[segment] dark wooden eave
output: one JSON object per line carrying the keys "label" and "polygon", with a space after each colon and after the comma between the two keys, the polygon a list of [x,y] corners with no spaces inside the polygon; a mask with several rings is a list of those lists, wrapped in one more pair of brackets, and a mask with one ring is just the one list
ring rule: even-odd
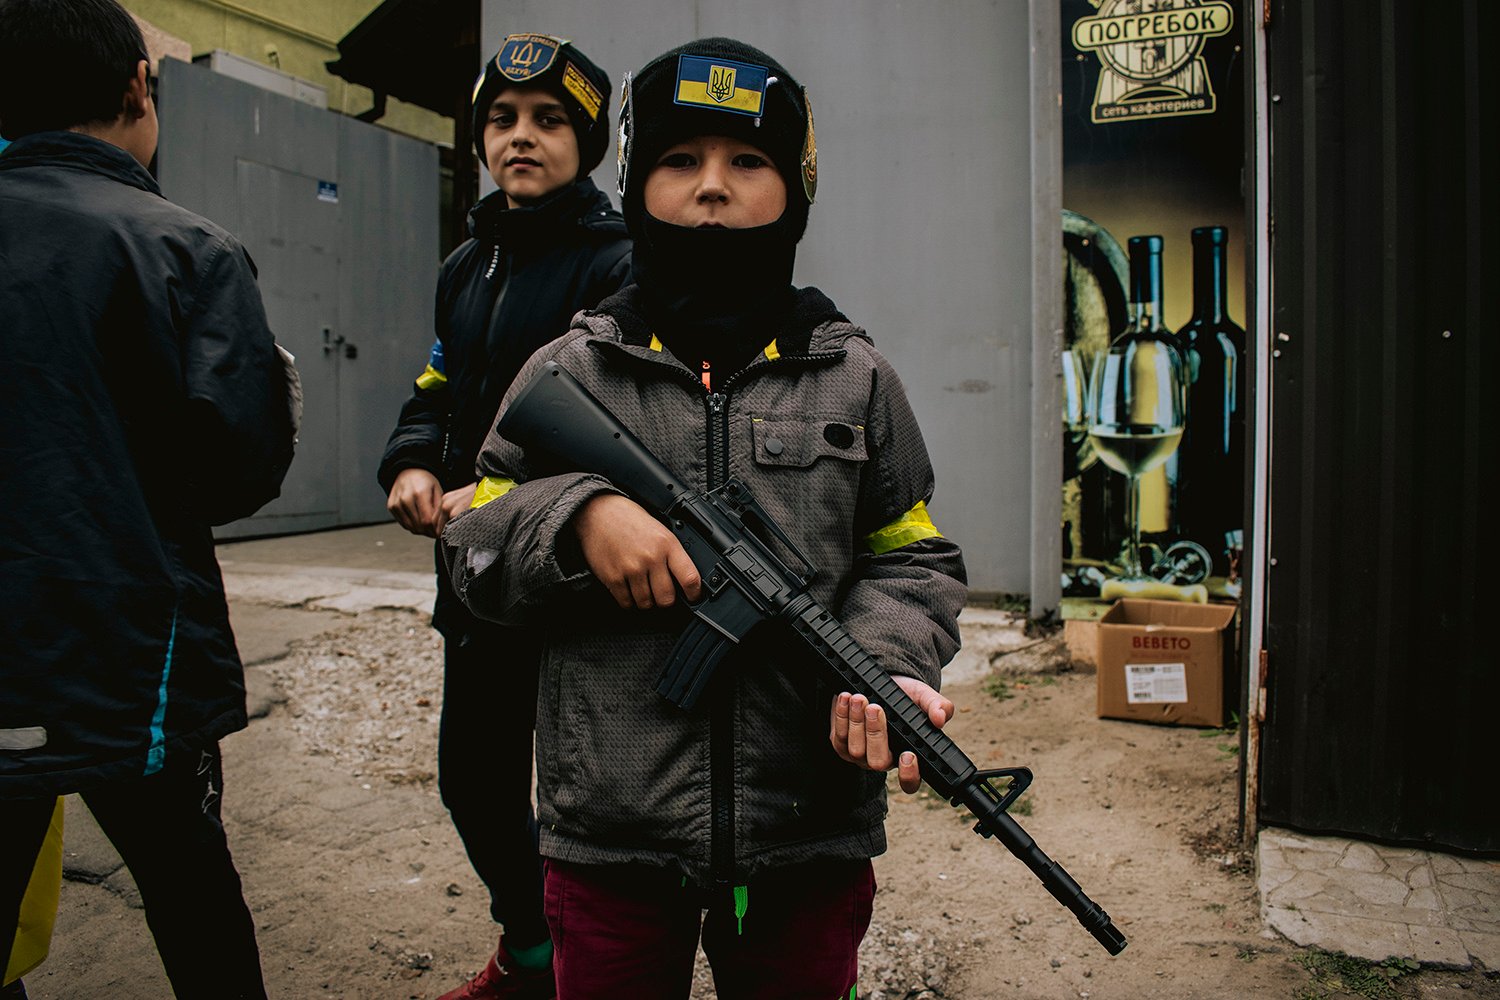
{"label": "dark wooden eave", "polygon": [[466,215],[478,196],[478,161],[473,145],[470,95],[480,64],[479,44],[480,16],[479,0],[385,0],[338,42],[339,59],[326,62],[328,72],[373,91],[373,107],[355,117],[371,123],[383,116],[389,96],[453,119],[452,153],[444,151],[444,165],[450,167],[453,180],[452,196],[445,204],[445,254],[466,237]]}
{"label": "dark wooden eave", "polygon": [[369,88],[378,96],[393,97],[452,118],[461,107],[467,117],[468,96],[479,66],[478,39],[479,6],[477,0],[385,0],[338,42],[339,58],[326,63],[327,70],[349,82]]}

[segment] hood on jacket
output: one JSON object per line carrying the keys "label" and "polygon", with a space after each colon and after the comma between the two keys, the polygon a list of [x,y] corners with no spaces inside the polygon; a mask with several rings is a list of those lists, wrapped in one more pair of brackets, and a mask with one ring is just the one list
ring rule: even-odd
{"label": "hood on jacket", "polygon": [[[771,327],[761,331],[757,351],[774,340],[782,357],[791,357],[841,349],[845,341],[853,336],[871,342],[868,332],[850,321],[825,294],[815,287],[792,288],[787,308],[776,318],[770,319]],[[588,315],[604,315],[614,319],[620,330],[622,343],[635,346],[648,346],[655,331],[648,316],[649,308],[648,300],[638,284],[630,284],[602,302]]]}

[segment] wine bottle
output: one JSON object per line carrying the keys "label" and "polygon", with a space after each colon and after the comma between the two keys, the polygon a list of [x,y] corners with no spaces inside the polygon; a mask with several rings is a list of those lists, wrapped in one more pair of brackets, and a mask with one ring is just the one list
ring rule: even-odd
{"label": "wine bottle", "polygon": [[1245,332],[1227,315],[1227,228],[1209,225],[1192,230],[1194,307],[1191,321],[1180,331],[1188,369],[1188,418],[1178,452],[1178,510],[1181,535],[1206,547],[1214,559],[1214,575],[1226,576],[1230,568],[1226,536],[1244,527],[1245,401]]}
{"label": "wine bottle", "polygon": [[1184,422],[1186,372],[1179,340],[1162,325],[1161,236],[1143,236],[1130,238],[1131,321],[1095,361],[1090,383],[1089,438],[1103,464],[1128,478],[1126,523],[1131,531],[1121,558],[1122,579],[1143,579],[1157,559],[1143,550],[1142,541],[1163,547],[1170,542],[1171,519],[1164,470],[1178,444]]}
{"label": "wine bottle", "polygon": [[[1125,332],[1180,348],[1180,343],[1164,323],[1164,303],[1162,257],[1164,242],[1160,235],[1133,236],[1127,241],[1131,270],[1131,323]],[[1175,452],[1176,434],[1164,443],[1165,459],[1140,472],[1137,514],[1140,522],[1141,542],[1162,550],[1176,540],[1176,498],[1177,460]],[[1143,562],[1148,570],[1152,559],[1142,555]]]}

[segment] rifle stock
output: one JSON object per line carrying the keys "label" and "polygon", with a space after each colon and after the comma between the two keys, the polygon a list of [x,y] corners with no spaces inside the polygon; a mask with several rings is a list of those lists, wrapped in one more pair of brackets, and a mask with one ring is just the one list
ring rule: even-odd
{"label": "rifle stock", "polygon": [[[807,593],[808,576],[790,569],[760,534],[770,533],[808,566],[791,542],[755,502],[745,485],[734,480],[708,493],[691,490],[675,478],[640,441],[562,367],[549,361],[512,401],[498,427],[501,434],[523,447],[542,449],[580,470],[601,475],[663,520],[675,533],[704,578],[705,595],[693,606],[694,622],[671,653],[656,690],[683,708],[692,708],[724,654],[751,629],[766,621],[781,621],[836,675],[845,688],[883,706],[896,741],[917,755],[922,778],[939,794],[976,816],[976,833],[995,838],[1032,871],[1050,893],[1114,956],[1127,945],[1123,935],[1062,867],[1045,854],[1006,810],[1032,781],[1025,767],[982,771],[924,712],[827,609]],[[1009,782],[1002,792],[992,781],[1002,778]]]}

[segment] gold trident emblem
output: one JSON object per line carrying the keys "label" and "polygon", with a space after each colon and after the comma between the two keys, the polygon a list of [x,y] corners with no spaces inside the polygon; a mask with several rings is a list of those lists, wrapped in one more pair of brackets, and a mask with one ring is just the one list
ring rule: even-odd
{"label": "gold trident emblem", "polygon": [[518,49],[512,57],[511,61],[513,65],[529,69],[542,56],[534,42],[528,41]]}
{"label": "gold trident emblem", "polygon": [[735,93],[736,68],[713,65],[710,70],[707,92],[709,97],[718,103],[724,103],[732,99]]}

